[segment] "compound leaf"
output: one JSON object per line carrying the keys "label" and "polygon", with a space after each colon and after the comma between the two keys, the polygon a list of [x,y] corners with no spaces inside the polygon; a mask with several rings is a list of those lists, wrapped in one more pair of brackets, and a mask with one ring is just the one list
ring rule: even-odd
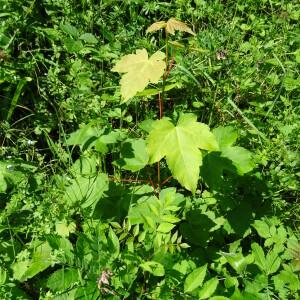
{"label": "compound leaf", "polygon": [[149,83],[157,83],[162,76],[164,72],[166,65],[164,60],[165,56],[164,52],[158,51],[149,58],[146,49],[140,49],[136,50],[136,54],[132,54],[126,55],[116,64],[112,71],[122,73],[127,73],[122,76],[120,83],[121,87],[121,94],[124,102],[128,101],[128,100],[134,96],[139,92],[143,91]]}
{"label": "compound leaf", "polygon": [[179,119],[176,127],[166,117],[153,123],[153,127],[147,139],[147,147],[150,159],[150,163],[154,163],[165,157],[172,174],[179,182],[183,186],[194,193],[195,193],[199,176],[199,168],[202,163],[202,155],[199,149],[210,150],[208,151],[218,150],[218,145],[214,136],[210,131],[207,125],[196,121],[197,117],[192,114],[182,114]]}

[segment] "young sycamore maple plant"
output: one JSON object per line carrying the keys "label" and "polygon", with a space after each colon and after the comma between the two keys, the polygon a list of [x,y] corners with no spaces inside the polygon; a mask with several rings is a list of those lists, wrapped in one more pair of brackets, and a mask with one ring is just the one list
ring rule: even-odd
{"label": "young sycamore maple plant", "polygon": [[[202,155],[200,149],[210,151],[217,151],[219,147],[215,137],[206,124],[198,122],[195,114],[181,114],[176,127],[169,118],[164,117],[155,121],[147,139],[147,149],[149,156],[149,164],[158,163],[158,182],[160,178],[159,171],[160,167],[159,163],[162,158],[166,158],[167,164],[173,176],[180,184],[195,194],[199,177],[199,171],[202,164]],[[111,71],[125,73],[120,80],[121,90],[122,102],[127,102],[139,92],[143,91],[149,83],[153,83],[157,84],[162,77],[162,98],[159,93],[161,107],[163,104],[166,78],[171,70],[165,68],[169,66],[168,57],[168,34],[175,34],[175,30],[186,32],[194,35],[194,32],[185,24],[172,18],[166,22],[164,21],[153,23],[146,31],[148,33],[164,28],[166,33],[166,54],[160,51],[158,51],[148,58],[148,54],[146,49],[136,50],[136,54],[130,54],[123,57],[114,67]]]}

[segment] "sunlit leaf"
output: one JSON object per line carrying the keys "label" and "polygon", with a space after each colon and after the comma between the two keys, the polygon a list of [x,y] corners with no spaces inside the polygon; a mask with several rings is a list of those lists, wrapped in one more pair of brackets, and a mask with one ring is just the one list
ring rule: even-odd
{"label": "sunlit leaf", "polygon": [[205,264],[205,265],[194,270],[189,274],[185,280],[184,285],[184,292],[187,293],[191,292],[202,285],[204,279],[206,274],[207,268],[207,264]]}
{"label": "sunlit leaf", "polygon": [[171,34],[173,35],[175,34],[175,30],[179,30],[178,31],[190,33],[190,34],[195,35],[195,33],[184,23],[175,19],[176,18],[170,18],[167,22],[166,27],[166,31]]}
{"label": "sunlit leaf", "polygon": [[155,276],[164,276],[165,274],[164,266],[157,262],[153,261],[149,261],[142,264],[140,264],[140,266],[144,271],[148,271],[149,272]]}
{"label": "sunlit leaf", "polygon": [[165,56],[164,52],[158,51],[148,58],[148,52],[144,49],[139,49],[141,50],[136,50],[136,54],[130,54],[123,57],[115,66],[111,71],[122,73],[127,73],[122,76],[120,83],[121,87],[121,94],[124,102],[128,101],[131,98],[136,95],[136,93],[144,90],[149,83],[157,83],[162,76],[164,72],[166,65],[164,60]]}
{"label": "sunlit leaf", "polygon": [[147,140],[148,144],[148,150],[150,158],[150,163],[154,163],[165,157],[172,174],[179,182],[183,186],[194,193],[196,189],[199,176],[199,168],[202,163],[202,155],[199,149],[203,149],[211,151],[218,149],[218,145],[214,136],[210,131],[207,125],[196,121],[197,117],[192,114],[182,114],[179,119],[177,126],[174,126],[169,119],[165,118],[157,121],[153,124],[153,128],[149,135]]}
{"label": "sunlit leaf", "polygon": [[195,33],[184,23],[175,19],[176,18],[170,18],[167,22],[163,21],[156,22],[149,26],[145,33],[149,33],[157,31],[161,29],[165,28],[166,32],[171,34],[173,35],[175,34],[175,30],[183,32],[191,33],[189,34],[195,35]]}
{"label": "sunlit leaf", "polygon": [[147,30],[146,29],[146,33],[149,33],[160,30],[160,29],[165,28],[167,23],[164,21],[160,21],[156,22],[149,26]]}
{"label": "sunlit leaf", "polygon": [[219,281],[217,278],[211,278],[211,279],[206,282],[205,282],[198,295],[199,299],[206,299],[210,297],[215,291],[218,285]]}

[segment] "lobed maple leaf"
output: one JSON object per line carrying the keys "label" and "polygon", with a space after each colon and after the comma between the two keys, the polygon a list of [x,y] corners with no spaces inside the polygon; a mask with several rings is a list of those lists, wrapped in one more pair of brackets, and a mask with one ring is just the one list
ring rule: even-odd
{"label": "lobed maple leaf", "polygon": [[132,54],[126,55],[115,65],[112,71],[121,73],[125,73],[122,77],[120,82],[121,88],[121,94],[123,99],[123,103],[127,101],[138,93],[144,90],[146,86],[150,83],[157,83],[162,76],[166,67],[165,60],[164,62],[165,54],[160,51],[155,52],[148,60],[148,54],[146,49],[140,49],[136,50],[136,54]]}
{"label": "lobed maple leaf", "polygon": [[170,18],[167,22],[163,21],[156,22],[149,26],[147,30],[146,29],[146,33],[148,33],[160,30],[160,29],[165,28],[166,32],[171,34],[174,35],[176,30],[189,33],[193,35],[195,35],[195,33],[184,23],[175,19],[176,18]]}
{"label": "lobed maple leaf", "polygon": [[199,176],[199,168],[202,163],[202,155],[200,149],[208,150],[211,151],[218,150],[218,144],[214,136],[210,131],[209,127],[205,124],[198,122],[195,114],[182,114],[178,121],[177,126],[174,126],[168,118],[164,118],[154,122],[152,131],[151,131],[147,139],[147,148],[150,158],[149,162],[154,163],[165,157],[169,168],[174,178],[178,180],[180,184],[189,190],[195,193]]}

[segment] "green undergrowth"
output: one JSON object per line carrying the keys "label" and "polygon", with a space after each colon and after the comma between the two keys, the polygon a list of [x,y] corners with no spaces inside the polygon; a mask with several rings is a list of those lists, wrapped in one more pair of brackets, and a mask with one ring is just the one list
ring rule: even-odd
{"label": "green undergrowth", "polygon": [[224,1],[184,0],[163,1],[63,0],[0,0],[0,270],[0,299],[86,300],[101,299],[208,299],[216,300],[300,299],[299,172],[300,6],[297,1],[273,0]]}

